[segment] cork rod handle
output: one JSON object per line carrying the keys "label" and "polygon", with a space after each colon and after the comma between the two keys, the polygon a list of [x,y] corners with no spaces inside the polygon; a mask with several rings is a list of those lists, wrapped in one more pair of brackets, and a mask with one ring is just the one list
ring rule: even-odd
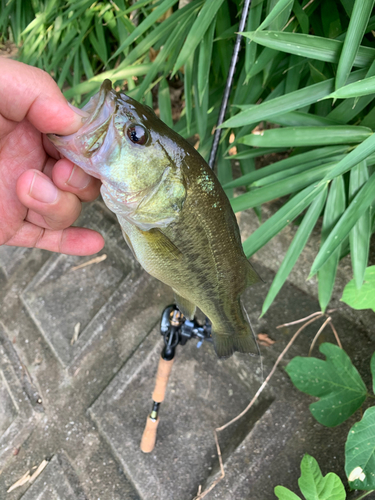
{"label": "cork rod handle", "polygon": [[160,358],[157,372],[155,386],[152,397],[153,401],[160,403],[164,400],[167,385],[172,368],[174,359],[168,361]]}
{"label": "cork rod handle", "polygon": [[148,416],[146,421],[146,425],[142,437],[140,447],[141,451],[145,453],[150,453],[154,449],[156,440],[157,427],[159,422],[159,417],[155,421]]}

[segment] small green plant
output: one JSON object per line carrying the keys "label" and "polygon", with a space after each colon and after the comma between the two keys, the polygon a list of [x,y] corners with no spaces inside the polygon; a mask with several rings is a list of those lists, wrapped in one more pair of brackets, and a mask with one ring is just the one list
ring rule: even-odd
{"label": "small green plant", "polygon": [[[301,464],[301,476],[298,481],[299,488],[305,499],[306,500],[345,500],[346,496],[344,485],[338,476],[332,472],[323,477],[317,461],[312,457],[306,454],[303,458]],[[297,495],[290,490],[282,486],[277,486],[275,489],[275,494],[279,500],[301,500],[301,497]]]}
{"label": "small green plant", "polygon": [[[320,352],[326,356],[326,360],[314,358],[295,357],[288,365],[286,370],[295,386],[301,391],[321,399],[310,405],[310,411],[317,421],[326,426],[331,427],[341,424],[357,411],[363,404],[367,398],[375,398],[372,394],[368,393],[365,385],[356,369],[345,352],[335,345],[325,343],[320,346]],[[372,492],[375,488],[375,406],[366,410],[361,420],[350,429],[346,443],[345,452],[345,470],[350,488]],[[311,466],[317,472],[312,475],[319,478],[321,492],[315,496],[307,495],[301,485],[305,483],[300,479],[300,487],[306,499],[333,499],[337,500],[345,498],[345,492],[339,494],[339,487],[328,494],[328,485],[338,484],[336,479],[328,480],[330,474],[323,480],[316,462],[312,459]],[[294,499],[299,498],[284,488],[279,491],[277,486],[275,493],[280,499]],[[373,378],[373,392],[375,392],[375,352],[371,360],[371,370]]]}
{"label": "small green plant", "polygon": [[371,266],[366,268],[364,276],[364,283],[359,289],[354,279],[349,282],[344,289],[343,295],[341,300],[353,308],[358,310],[367,309],[372,309],[375,313],[375,266]]}

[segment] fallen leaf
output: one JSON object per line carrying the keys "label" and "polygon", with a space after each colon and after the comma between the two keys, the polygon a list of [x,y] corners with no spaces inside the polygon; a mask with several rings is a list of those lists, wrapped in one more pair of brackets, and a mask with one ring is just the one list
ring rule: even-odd
{"label": "fallen leaf", "polygon": [[80,327],[81,325],[79,321],[75,326],[74,329],[74,333],[70,343],[72,345],[77,341],[79,336],[80,331]]}

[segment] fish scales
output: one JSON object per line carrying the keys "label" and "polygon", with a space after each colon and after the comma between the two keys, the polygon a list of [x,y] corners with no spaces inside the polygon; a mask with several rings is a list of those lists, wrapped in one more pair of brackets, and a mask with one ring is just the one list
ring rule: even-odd
{"label": "fish scales", "polygon": [[116,213],[126,241],[137,259],[147,272],[174,289],[177,304],[185,315],[191,318],[197,305],[211,321],[214,346],[219,357],[229,357],[234,351],[257,353],[257,347],[240,302],[241,295],[249,285],[258,282],[259,278],[244,255],[237,222],[228,199],[216,177],[204,160],[194,148],[157,118],[151,109],[122,94],[114,93],[110,82],[105,81],[100,91],[84,108],[90,115],[76,134],[64,137],[53,135],[49,136],[59,151],[90,174],[101,179],[103,200]]}

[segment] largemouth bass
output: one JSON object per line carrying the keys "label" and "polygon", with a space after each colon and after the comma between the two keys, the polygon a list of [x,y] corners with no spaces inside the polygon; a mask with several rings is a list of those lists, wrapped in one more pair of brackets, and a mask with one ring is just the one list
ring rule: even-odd
{"label": "largemouth bass", "polygon": [[172,287],[178,307],[186,317],[192,318],[197,305],[211,321],[214,346],[218,357],[228,357],[235,351],[246,353],[257,353],[257,347],[240,301],[240,296],[248,286],[260,280],[243,253],[237,222],[228,199],[216,177],[199,153],[187,142],[155,116],[154,111],[122,93],[114,92],[110,80],[104,80],[100,90],[83,109],[89,116],[83,120],[83,126],[77,133],[67,136],[49,135],[50,140],[63,155],[102,182],[101,192],[104,202],[117,216],[125,239],[135,257],[148,273]]}

